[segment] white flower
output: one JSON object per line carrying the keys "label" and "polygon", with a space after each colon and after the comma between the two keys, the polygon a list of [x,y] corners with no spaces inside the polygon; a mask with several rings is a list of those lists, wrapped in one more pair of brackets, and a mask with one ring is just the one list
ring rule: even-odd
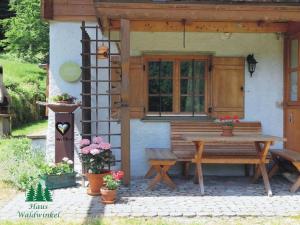
{"label": "white flower", "polygon": [[93,162],[95,160],[92,158],[91,157],[90,162]]}
{"label": "white flower", "polygon": [[56,164],[52,162],[51,162],[47,165],[50,167],[56,167]]}
{"label": "white flower", "polygon": [[73,161],[72,160],[68,160],[67,163],[67,164],[72,165],[73,163]]}
{"label": "white flower", "polygon": [[62,161],[66,162],[70,159],[68,157],[64,157],[62,160]]}

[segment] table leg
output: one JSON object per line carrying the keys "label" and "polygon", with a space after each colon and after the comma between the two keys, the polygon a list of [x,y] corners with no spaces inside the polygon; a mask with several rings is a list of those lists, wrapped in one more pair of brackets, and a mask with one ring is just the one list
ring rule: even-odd
{"label": "table leg", "polygon": [[260,167],[263,179],[266,191],[268,196],[270,197],[272,196],[272,192],[268,177],[268,176],[265,164],[264,163],[260,163],[262,164],[259,164],[259,168]]}
{"label": "table leg", "polygon": [[201,196],[202,195],[204,195],[204,187],[203,176],[201,163],[196,163],[196,165],[198,176],[198,181],[200,189]]}
{"label": "table leg", "polygon": [[253,183],[257,182],[257,181],[260,177],[261,176],[261,172],[260,168],[258,164],[255,165],[254,175],[252,181]]}
{"label": "table leg", "polygon": [[194,143],[196,147],[196,151],[194,160],[192,161],[196,164],[196,168],[195,179],[197,175],[197,182],[198,180],[201,195],[204,195],[204,188],[203,175],[201,161],[204,148],[204,142],[200,141],[195,141]]}
{"label": "table leg", "polygon": [[270,185],[268,176],[265,164],[266,164],[266,158],[270,147],[272,142],[268,141],[261,143],[265,145],[263,147],[262,149],[259,143],[255,143],[256,148],[260,158],[260,162],[259,166],[261,173],[264,182],[265,188],[266,191],[268,196],[272,196],[272,192],[271,187]]}

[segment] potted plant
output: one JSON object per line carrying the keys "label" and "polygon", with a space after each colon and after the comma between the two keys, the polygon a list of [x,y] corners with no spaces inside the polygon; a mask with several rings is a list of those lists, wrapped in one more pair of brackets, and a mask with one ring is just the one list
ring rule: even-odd
{"label": "potted plant", "polygon": [[64,94],[54,96],[52,97],[52,101],[57,103],[66,104],[75,104],[75,102],[77,98],[66,93],[62,93]]}
{"label": "potted plant", "polygon": [[76,173],[74,172],[73,165],[73,161],[66,157],[59,163],[51,163],[42,165],[42,180],[44,180],[45,184],[46,187],[51,190],[51,189],[64,188],[74,186],[76,185],[76,178],[75,180]]}
{"label": "potted plant", "polygon": [[235,123],[239,123],[239,117],[237,116],[232,116],[234,117],[228,116],[223,116],[225,117],[220,117],[220,118],[216,120],[216,122],[221,123],[222,129],[222,134],[220,135],[228,137],[233,136],[233,132],[234,126]]}
{"label": "potted plant", "polygon": [[82,139],[80,145],[81,151],[80,156],[85,169],[87,171],[86,175],[88,179],[89,183],[89,187],[87,191],[88,194],[94,196],[100,195],[100,189],[103,184],[103,177],[110,172],[105,168],[109,163],[111,156],[111,144],[106,142],[100,137],[96,137],[92,139],[92,143],[87,139]]}
{"label": "potted plant", "polygon": [[104,186],[102,186],[101,191],[101,199],[104,204],[111,204],[115,203],[117,194],[117,190],[121,183],[121,179],[123,178],[124,174],[124,172],[122,171],[118,171],[116,172],[111,172],[111,174],[107,175],[103,178],[104,180]]}

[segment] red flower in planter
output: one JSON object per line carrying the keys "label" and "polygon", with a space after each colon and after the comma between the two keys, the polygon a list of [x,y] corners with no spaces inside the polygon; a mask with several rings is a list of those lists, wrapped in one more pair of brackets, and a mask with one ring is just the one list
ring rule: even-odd
{"label": "red flower in planter", "polygon": [[237,115],[233,116],[233,118],[234,122],[239,123],[240,121],[238,116]]}
{"label": "red flower in planter", "polygon": [[123,171],[119,171],[115,172],[113,170],[112,175],[115,180],[121,180],[123,178],[124,174],[124,172]]}
{"label": "red flower in planter", "polygon": [[228,115],[223,118],[226,120],[231,120],[232,119],[231,116]]}

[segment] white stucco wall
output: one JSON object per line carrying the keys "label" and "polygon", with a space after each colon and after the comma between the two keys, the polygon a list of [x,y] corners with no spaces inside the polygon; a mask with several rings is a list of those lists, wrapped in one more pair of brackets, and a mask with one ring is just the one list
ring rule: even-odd
{"label": "white stucco wall", "polygon": [[[233,34],[231,39],[224,40],[221,33],[187,33],[186,48],[183,48],[182,39],[182,33],[151,33],[135,32],[131,34],[131,55],[134,56],[150,51],[165,52],[208,53],[218,56],[246,56],[253,52],[258,62],[257,69],[252,79],[246,69],[245,74],[245,120],[258,120],[262,122],[264,133],[280,136],[283,136],[283,110],[277,105],[282,101],[283,91],[283,39],[277,39],[276,34]],[[67,61],[71,60],[81,64],[81,34],[80,23],[56,22],[51,22],[50,27],[50,96],[65,92],[69,93],[80,98],[81,88],[80,82],[70,84],[65,82],[59,78],[58,71],[61,64]],[[144,149],[148,147],[170,147],[170,127],[168,122],[144,122],[136,119],[131,121],[131,170],[133,176],[143,176],[148,168],[147,161]],[[48,157],[52,158],[54,150],[54,115],[50,112],[47,146]],[[79,131],[80,129],[80,110],[76,110],[76,144],[80,139]],[[214,174],[224,170],[218,170],[219,166],[213,165],[205,168],[205,173]],[[227,170],[226,174],[242,174],[244,170],[237,170],[238,166],[232,166]],[[116,147],[119,143],[119,140],[113,140]],[[274,147],[282,147],[280,143]],[[90,33],[91,37],[95,34]],[[113,129],[119,129],[118,126]]]}
{"label": "white stucco wall", "polygon": [[[164,53],[171,53],[178,54],[178,52],[212,54],[216,56],[242,56],[246,57],[248,54],[253,53],[258,62],[256,71],[251,78],[246,66],[245,71],[245,121],[262,121],[263,133],[279,136],[283,136],[283,110],[277,105],[283,101],[283,40],[274,34],[232,34],[231,39],[224,39],[223,34],[217,33],[188,33],[186,37],[186,45],[183,49],[182,33],[152,33],[136,32],[131,34],[131,55],[140,55],[149,50]],[[170,147],[170,129],[168,123],[155,123],[155,127],[161,131],[154,129],[152,122],[142,122],[138,120],[131,121],[132,128],[131,135],[131,155],[140,160],[132,160],[131,167],[136,175],[144,175],[147,169],[147,160],[144,154],[144,149],[148,147]],[[244,172],[241,166],[230,166],[226,165],[226,169],[219,165],[207,165],[204,169],[204,173],[211,174],[242,175]],[[282,147],[282,143],[276,143],[272,148],[278,148]],[[140,168],[138,171],[134,168]]]}

